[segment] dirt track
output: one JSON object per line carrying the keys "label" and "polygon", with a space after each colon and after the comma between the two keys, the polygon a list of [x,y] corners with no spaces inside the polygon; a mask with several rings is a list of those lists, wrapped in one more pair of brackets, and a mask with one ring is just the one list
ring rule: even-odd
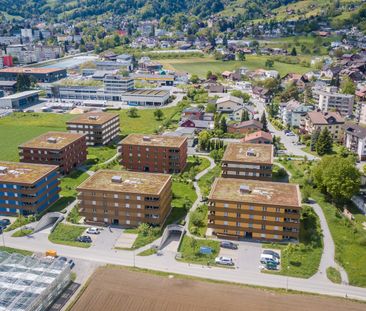
{"label": "dirt track", "polygon": [[241,287],[233,285],[215,284],[206,282],[174,278],[162,277],[146,273],[128,271],[123,269],[105,268],[100,268],[94,274],[88,287],[73,307],[71,311],[122,311],[126,310],[131,311],[176,311],[227,310],[280,311],[288,310],[297,311],[339,311],[366,311],[366,304],[357,303],[340,299],[307,295],[282,294],[259,289]]}

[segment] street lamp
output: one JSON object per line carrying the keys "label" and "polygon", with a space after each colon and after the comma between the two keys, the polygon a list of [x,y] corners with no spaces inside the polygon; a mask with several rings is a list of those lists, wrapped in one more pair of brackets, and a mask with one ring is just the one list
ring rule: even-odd
{"label": "street lamp", "polygon": [[[286,292],[288,292],[289,277],[287,274],[286,285]],[[287,270],[289,270],[290,266],[287,266]]]}
{"label": "street lamp", "polygon": [[0,234],[2,235],[3,245],[5,248],[5,242],[3,229],[4,228],[0,227]]}

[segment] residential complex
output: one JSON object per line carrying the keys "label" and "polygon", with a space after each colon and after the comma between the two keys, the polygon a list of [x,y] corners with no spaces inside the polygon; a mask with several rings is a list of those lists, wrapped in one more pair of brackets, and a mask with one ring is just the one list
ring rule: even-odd
{"label": "residential complex", "polygon": [[87,145],[105,145],[117,138],[119,134],[120,130],[120,123],[118,114],[103,112],[91,112],[89,113],[85,113],[71,120],[66,122],[68,131],[72,133],[80,133],[86,135],[86,139]]}
{"label": "residential complex", "polygon": [[263,180],[271,180],[272,176],[273,154],[274,152],[273,145],[269,144],[234,143],[229,143],[222,158],[222,177],[229,178],[254,179]]}
{"label": "residential complex", "polygon": [[49,207],[59,199],[59,180],[58,167],[53,165],[46,165],[25,163],[0,161],[0,214],[13,215],[21,214],[26,215],[41,212]]}
{"label": "residential complex", "polygon": [[308,133],[311,134],[317,130],[322,130],[326,128],[331,132],[333,139],[339,141],[343,139],[343,126],[345,122],[342,116],[337,112],[328,112],[314,111],[308,113],[304,120],[301,127]]}
{"label": "residential complex", "polygon": [[154,135],[131,134],[121,141],[119,152],[121,156],[121,164],[128,170],[148,172],[171,173],[179,173],[183,171],[186,165],[187,157],[187,137],[179,137]]}
{"label": "residential complex", "polygon": [[354,95],[344,94],[338,93],[338,89],[335,87],[328,87],[324,90],[320,90],[316,92],[319,99],[318,106],[321,111],[326,112],[334,110],[339,112],[343,116],[352,115],[353,109],[354,99]]}
{"label": "residential complex", "polygon": [[171,186],[172,184],[170,175],[162,174],[149,174],[140,172],[100,170],[85,181],[77,188],[80,211],[80,215],[86,218],[86,222],[121,225],[129,227],[135,227],[142,223],[147,223],[153,225],[163,225],[167,217],[170,212],[172,196]]}
{"label": "residential complex", "polygon": [[293,239],[297,240],[299,236],[300,224],[301,197],[298,185],[283,183],[266,182],[255,180],[241,180],[230,178],[217,178],[214,182],[208,198],[209,220],[208,227],[213,229],[213,233],[220,238],[237,239],[244,238],[258,240],[274,240],[276,241]]}
{"label": "residential complex", "polygon": [[22,162],[58,165],[60,174],[68,174],[76,167],[86,162],[87,156],[86,135],[77,133],[59,132],[48,132],[33,139],[19,146],[19,154],[21,163]]}
{"label": "residential complex", "polygon": [[17,76],[23,74],[33,78],[38,82],[43,82],[48,83],[56,81],[66,77],[67,75],[66,69],[54,68],[42,68],[20,67],[13,67],[0,70],[0,80],[8,80],[15,81],[17,80]]}
{"label": "residential complex", "polygon": [[306,116],[306,113],[312,110],[313,110],[313,106],[309,106],[302,104],[299,102],[295,100],[291,100],[290,102],[284,103],[280,105],[280,118],[282,119],[283,123],[292,127],[299,127],[301,122],[302,118]]}

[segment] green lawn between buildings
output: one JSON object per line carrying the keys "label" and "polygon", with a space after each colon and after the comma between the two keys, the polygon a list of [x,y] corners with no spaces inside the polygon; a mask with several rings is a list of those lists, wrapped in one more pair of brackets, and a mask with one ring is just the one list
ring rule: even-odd
{"label": "green lawn between buildings", "polygon": [[49,241],[56,244],[60,244],[77,247],[88,248],[90,247],[90,243],[85,243],[74,241],[80,236],[81,236],[86,229],[87,228],[73,225],[68,225],[60,223],[61,224],[58,224],[54,231],[48,236]]}
{"label": "green lawn between buildings", "polygon": [[4,246],[0,246],[0,251],[11,253],[16,253],[20,254],[24,256],[30,256],[34,253],[33,252],[25,250],[13,248],[8,247]]}
{"label": "green lawn between buildings", "polygon": [[[348,274],[350,285],[366,287],[366,267],[364,261],[366,257],[366,230],[363,229],[362,223],[366,221],[366,217],[357,209],[352,204],[348,204],[347,208],[352,212],[355,218],[352,222],[342,216],[338,209],[333,205],[326,201],[325,197],[321,192],[316,189],[312,189],[311,198],[315,199],[317,203],[321,206],[325,216],[335,244],[335,259],[341,264]],[[308,173],[303,173],[311,167],[311,162],[293,161],[280,161],[292,175],[291,182],[298,183],[304,185],[304,179]]]}

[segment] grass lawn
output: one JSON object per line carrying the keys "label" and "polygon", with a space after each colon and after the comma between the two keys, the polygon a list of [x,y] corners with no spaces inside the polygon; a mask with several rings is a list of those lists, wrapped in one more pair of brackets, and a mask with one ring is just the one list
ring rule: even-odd
{"label": "grass lawn", "polygon": [[90,247],[90,243],[84,243],[75,241],[77,237],[78,237],[83,234],[83,233],[86,229],[85,227],[81,227],[72,225],[68,225],[60,223],[61,224],[58,224],[54,231],[50,234],[48,238],[52,243],[65,245],[77,247],[88,248]]}
{"label": "grass lawn", "polygon": [[[328,223],[329,228],[335,244],[335,259],[341,264],[348,274],[350,285],[366,287],[366,267],[364,263],[364,258],[366,258],[366,232],[363,228],[362,223],[366,221],[366,217],[357,209],[352,204],[348,204],[347,207],[356,219],[352,222],[343,217],[337,208],[326,200],[325,196],[318,189],[312,189],[311,196],[321,206]],[[291,182],[299,183],[300,185],[304,183],[304,177],[308,172],[303,173],[312,165],[310,163],[306,163],[299,161],[282,161],[281,163],[292,173],[293,177]]]}
{"label": "grass lawn", "polygon": [[136,255],[138,256],[149,256],[157,253],[157,250],[152,248],[148,249],[139,253],[139,254]]}
{"label": "grass lawn", "polygon": [[[181,254],[181,258],[178,260],[182,261],[187,262],[208,265],[206,264],[215,265],[214,259],[218,256],[220,248],[220,242],[212,240],[196,239],[186,236],[184,236],[181,243],[179,250]],[[212,250],[212,254],[200,254],[200,247],[210,247]]]}
{"label": "grass lawn", "polygon": [[[317,273],[320,262],[323,249],[322,237],[319,219],[311,207],[307,206],[303,206],[302,212],[299,244],[292,244],[285,245],[270,243],[268,248],[281,249],[281,271],[264,271],[267,273],[271,273],[304,278],[308,278]],[[263,244],[265,249],[269,244]]]}
{"label": "grass lawn", "polygon": [[19,230],[18,230],[12,234],[12,237],[21,237],[26,236],[32,233],[34,231],[31,229],[21,229]]}
{"label": "grass lawn", "polygon": [[342,280],[340,272],[335,268],[333,267],[328,267],[326,271],[328,279],[334,283],[339,284],[341,284]]}
{"label": "grass lawn", "polygon": [[208,206],[204,204],[204,205],[199,206],[195,211],[190,214],[190,216],[188,228],[190,233],[197,236],[201,237],[205,237],[206,231],[207,231],[208,215]]}
{"label": "grass lawn", "polygon": [[[154,117],[154,113],[155,109],[138,109],[138,117],[134,118],[128,116],[127,113],[128,110],[126,109],[120,111],[116,111],[120,116],[121,131],[122,135],[127,135],[133,133],[153,134],[156,129],[157,131],[161,125],[165,122],[170,119],[174,118],[176,114],[180,115],[180,109],[177,107],[171,107],[167,108],[162,108],[164,115],[163,120],[158,120]],[[179,124],[173,120],[171,127],[173,128]]]}
{"label": "grass lawn", "polygon": [[89,147],[88,148],[87,165],[95,165],[100,164],[105,162],[114,156],[117,152],[117,147],[116,145],[112,145],[110,146]]}
{"label": "grass lawn", "polygon": [[30,256],[34,253],[33,252],[25,250],[12,248],[3,246],[0,246],[0,251],[11,253],[16,253],[20,254],[24,256]]}
{"label": "grass lawn", "polygon": [[0,119],[0,160],[7,161],[19,161],[17,146],[33,138],[49,131],[66,131],[65,122],[73,117],[71,115],[63,114],[37,113],[14,113],[6,117]]}
{"label": "grass lawn", "polygon": [[162,232],[159,227],[155,227],[157,228],[151,228],[146,235],[143,234],[139,232],[138,228],[135,228],[127,229],[123,232],[128,233],[136,234],[138,235],[134,243],[133,244],[131,249],[137,249],[151,243],[157,239],[161,236]]}
{"label": "grass lawn", "polygon": [[219,177],[221,173],[221,167],[218,165],[215,167],[202,177],[198,182],[198,184],[202,192],[203,197],[207,197],[211,189],[211,186],[216,177]]}
{"label": "grass lawn", "polygon": [[18,216],[16,220],[10,225],[5,229],[5,232],[11,231],[18,228],[28,224],[37,220],[36,219],[34,216],[23,217],[25,216],[21,215],[19,216]]}
{"label": "grass lawn", "polygon": [[[251,70],[254,70],[260,68],[265,68],[265,62],[271,56],[253,55],[247,55],[245,61],[224,61],[216,60],[212,57],[185,59],[157,60],[160,62],[168,69],[173,69],[182,72],[187,72],[190,74],[195,74],[201,77],[205,77],[208,71],[212,71],[214,73],[221,73],[226,70],[234,70],[240,67],[246,67]],[[312,69],[298,64],[286,64],[275,61],[274,65],[271,69],[279,71],[280,75],[283,76],[290,72],[299,73],[304,74]]]}

